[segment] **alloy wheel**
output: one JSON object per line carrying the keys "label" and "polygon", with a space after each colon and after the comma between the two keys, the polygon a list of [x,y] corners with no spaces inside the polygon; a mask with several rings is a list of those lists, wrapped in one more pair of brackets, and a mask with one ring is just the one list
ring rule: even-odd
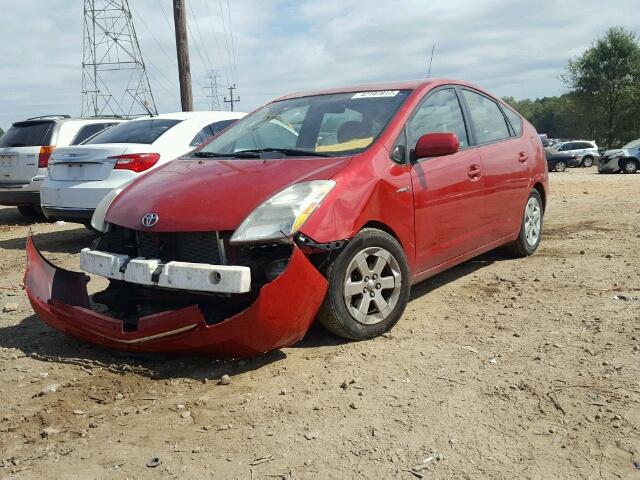
{"label": "alloy wheel", "polygon": [[395,257],[386,249],[378,247],[368,247],[356,254],[348,265],[345,276],[343,292],[345,303],[350,314],[357,322],[368,325],[377,324],[390,315],[397,303],[401,291],[402,277],[399,265]]}
{"label": "alloy wheel", "polygon": [[525,209],[524,220],[525,237],[529,246],[533,247],[538,243],[540,236],[542,220],[542,213],[540,204],[538,198],[532,196],[529,200]]}

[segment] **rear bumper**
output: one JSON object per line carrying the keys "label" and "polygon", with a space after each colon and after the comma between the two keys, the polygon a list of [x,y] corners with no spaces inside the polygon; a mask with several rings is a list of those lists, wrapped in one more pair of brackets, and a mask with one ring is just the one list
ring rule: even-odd
{"label": "rear bumper", "polygon": [[27,263],[24,279],[26,293],[36,314],[49,325],[73,337],[109,348],[134,352],[154,352],[209,355],[224,357],[244,357],[253,356],[290,345],[302,339],[312,322],[324,298],[327,288],[327,281],[295,245],[288,267],[280,277],[262,287],[256,301],[245,310],[214,325],[208,325],[196,305],[139,318],[136,331],[124,331],[122,321],[91,310],[87,289],[89,278],[86,274],[59,269],[47,261],[37,249],[30,235],[26,245]]}
{"label": "rear bumper", "polygon": [[45,177],[35,176],[29,183],[21,184],[0,184],[0,205],[16,206],[21,205],[33,205],[40,206],[40,187]]}
{"label": "rear bumper", "polygon": [[49,220],[59,220],[82,223],[90,222],[94,212],[94,209],[88,209],[66,208],[58,207],[42,206],[43,213]]}

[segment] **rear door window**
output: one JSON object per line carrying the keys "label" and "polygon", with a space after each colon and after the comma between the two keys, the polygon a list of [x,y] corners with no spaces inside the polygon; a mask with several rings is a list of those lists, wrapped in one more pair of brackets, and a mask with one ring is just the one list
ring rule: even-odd
{"label": "rear door window", "polygon": [[27,121],[14,123],[12,127],[0,138],[0,147],[24,147],[50,145],[54,123],[51,121]]}
{"label": "rear door window", "polygon": [[114,125],[113,123],[97,123],[83,126],[78,132],[75,138],[71,143],[71,145],[77,145],[81,143],[90,137],[99,132]]}
{"label": "rear door window", "polygon": [[175,125],[181,122],[181,120],[169,119],[147,119],[143,120],[137,120],[121,123],[100,133],[89,139],[86,143],[91,144],[124,143],[125,144],[151,144]]}
{"label": "rear door window", "polygon": [[461,149],[469,145],[466,127],[460,104],[458,98],[454,89],[443,89],[430,94],[423,103],[419,106],[414,115],[407,124],[408,141],[411,149],[415,146],[419,138],[427,133],[442,132],[448,132],[457,134]]}
{"label": "rear door window", "polygon": [[197,133],[190,143],[190,146],[193,147],[197,146],[223,130],[231,124],[237,121],[236,119],[231,119],[229,120],[224,120],[216,122],[206,126]]}
{"label": "rear door window", "polygon": [[496,102],[483,95],[464,89],[463,94],[469,108],[475,131],[478,143],[483,144],[509,138],[510,136],[505,117]]}

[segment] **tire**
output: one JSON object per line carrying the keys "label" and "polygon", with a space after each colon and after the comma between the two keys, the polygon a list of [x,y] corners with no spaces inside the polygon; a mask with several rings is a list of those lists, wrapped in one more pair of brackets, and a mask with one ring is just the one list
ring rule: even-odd
{"label": "tire", "polygon": [[[336,335],[353,340],[364,340],[376,337],[390,330],[400,319],[407,305],[411,288],[409,267],[402,247],[390,234],[377,229],[365,228],[354,237],[327,268],[325,273],[329,283],[328,292],[319,312],[318,319],[325,328]],[[348,282],[351,286],[350,291],[345,288]]]}
{"label": "tire", "polygon": [[554,171],[559,172],[563,172],[565,171],[567,167],[566,163],[562,161],[558,161],[555,165],[554,167]]}
{"label": "tire", "polygon": [[581,167],[588,168],[594,165],[594,158],[591,156],[586,156],[582,158]]}
{"label": "tire", "polygon": [[638,170],[638,163],[633,159],[627,159],[622,162],[621,169],[623,173],[625,173],[632,174],[637,172]]}
{"label": "tire", "polygon": [[[533,254],[537,249],[541,239],[541,235],[544,213],[542,200],[538,191],[533,189],[530,194],[525,205],[522,222],[518,238],[510,245],[510,249],[513,254],[518,257],[525,257]],[[532,230],[537,232],[534,237]]]}
{"label": "tire", "polygon": [[16,206],[20,214],[24,217],[31,220],[44,220],[45,218],[39,206],[27,205]]}

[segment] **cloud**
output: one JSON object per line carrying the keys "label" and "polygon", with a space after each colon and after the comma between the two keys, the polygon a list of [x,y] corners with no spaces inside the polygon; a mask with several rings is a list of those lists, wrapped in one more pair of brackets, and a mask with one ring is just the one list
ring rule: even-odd
{"label": "cloud", "polygon": [[[220,99],[230,94],[224,88],[236,81],[241,99],[239,109],[250,110],[287,92],[349,84],[425,77],[432,45],[437,45],[431,75],[470,80],[501,96],[534,97],[559,94],[564,90],[559,78],[568,59],[584,51],[595,37],[614,24],[636,29],[631,13],[636,9],[636,0],[619,0],[606,4],[598,0],[568,0],[564,2],[512,0],[399,0],[395,2],[384,0],[231,0],[232,42],[225,0],[188,0],[187,10],[190,27],[190,49],[195,107],[203,110],[211,107],[205,88],[207,70],[214,69],[219,72]],[[6,129],[12,121],[47,113],[80,114],[83,11],[81,1],[55,0],[23,0],[4,6],[3,17],[12,19],[0,28],[0,126]],[[158,109],[163,112],[179,110],[179,101],[171,0],[128,0]]]}

